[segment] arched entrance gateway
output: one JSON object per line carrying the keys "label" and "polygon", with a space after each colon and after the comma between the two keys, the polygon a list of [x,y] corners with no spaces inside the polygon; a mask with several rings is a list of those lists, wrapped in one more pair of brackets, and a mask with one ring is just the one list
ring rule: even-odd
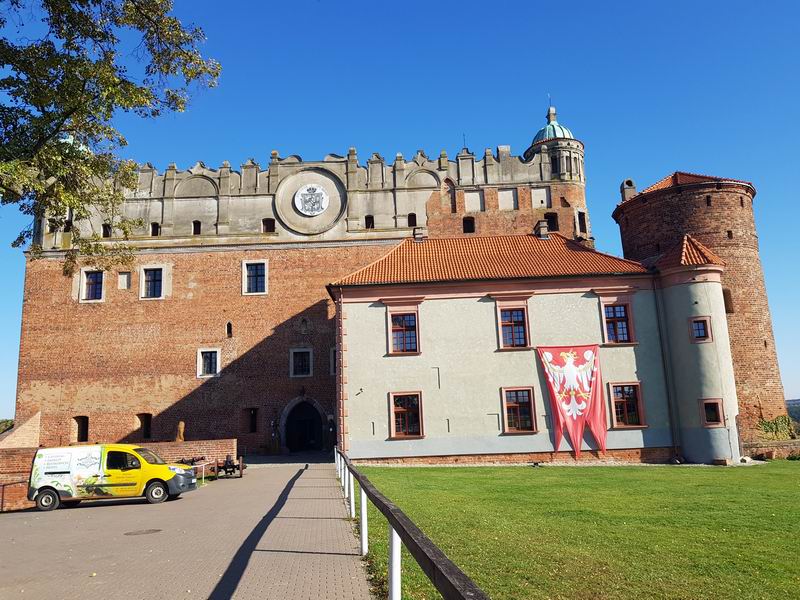
{"label": "arched entrance gateway", "polygon": [[324,446],[324,413],[319,405],[315,400],[304,397],[294,398],[286,407],[281,415],[281,428],[283,444],[288,451],[293,452],[312,450],[322,450]]}

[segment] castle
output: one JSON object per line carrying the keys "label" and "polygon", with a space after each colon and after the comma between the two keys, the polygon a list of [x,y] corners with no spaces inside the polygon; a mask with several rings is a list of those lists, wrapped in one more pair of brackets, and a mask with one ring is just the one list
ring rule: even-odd
{"label": "castle", "polygon": [[[621,384],[607,388],[611,453],[639,460],[666,460],[681,453],[698,462],[738,459],[738,439],[756,437],[758,420],[785,413],[752,215],[753,185],[735,180],[678,173],[640,192],[627,179],[614,215],[622,234],[625,260],[595,252],[585,197],[584,146],[549,108],[546,123],[520,157],[504,145],[477,157],[465,147],[452,159],[444,152],[432,159],[420,150],[408,161],[399,153],[390,164],[376,153],[361,164],[354,149],[313,162],[273,152],[267,169],[250,159],[236,171],[226,162],[215,170],[198,163],[184,172],[171,165],[161,174],[148,164],[140,169],[138,187],[127,194],[123,212],[145,224],[129,242],[136,249],[134,265],[105,272],[85,264],[71,278],[62,275],[61,260],[71,244],[71,223],[60,229],[43,220],[34,227],[43,258],[27,258],[15,430],[0,445],[58,445],[87,441],[138,441],[171,439],[182,420],[188,440],[235,437],[244,452],[278,452],[339,445],[359,448],[354,457],[396,459],[432,456],[555,454],[546,432],[536,438],[509,435],[506,396],[488,413],[480,401],[471,407],[469,376],[451,389],[459,402],[426,408],[433,419],[425,436],[409,436],[394,445],[397,389],[385,390],[382,383],[405,374],[443,395],[465,364],[474,376],[487,362],[463,354],[464,344],[494,344],[484,322],[473,329],[454,316],[488,320],[508,302],[526,312],[525,350],[540,343],[597,341],[605,370]],[[495,390],[530,390],[528,409],[541,417],[536,432],[545,432],[550,424],[541,373],[529,352],[498,352],[489,368]],[[422,349],[397,358],[390,343],[396,306],[414,316],[414,341],[437,352],[435,360]],[[73,224],[112,243],[118,236],[113,224],[97,213],[90,223]],[[501,264],[508,253],[521,253],[503,268],[482,270],[475,266],[491,255]],[[434,282],[418,279],[428,267],[449,272]],[[363,270],[378,264],[383,274],[395,272],[398,264],[406,265],[389,280]],[[495,424],[470,424],[480,412],[496,415]],[[420,292],[420,285],[447,284],[454,296],[440,295],[441,287]],[[514,373],[512,382],[494,382],[497,372]],[[447,337],[454,328],[467,332],[459,341]],[[477,299],[469,306],[456,303],[457,297]],[[574,318],[569,326],[560,321],[566,310]],[[456,414],[455,404],[468,406],[463,415]]]}

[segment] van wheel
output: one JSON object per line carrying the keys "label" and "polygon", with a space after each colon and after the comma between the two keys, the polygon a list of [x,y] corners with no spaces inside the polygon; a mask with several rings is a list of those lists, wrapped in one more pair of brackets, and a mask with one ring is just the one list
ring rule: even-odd
{"label": "van wheel", "polygon": [[152,504],[162,503],[167,497],[167,489],[164,483],[155,480],[148,485],[145,492],[145,496],[148,502]]}
{"label": "van wheel", "polygon": [[48,511],[56,509],[60,504],[60,498],[54,490],[50,489],[45,489],[38,494],[36,498],[36,505],[39,510],[44,511]]}

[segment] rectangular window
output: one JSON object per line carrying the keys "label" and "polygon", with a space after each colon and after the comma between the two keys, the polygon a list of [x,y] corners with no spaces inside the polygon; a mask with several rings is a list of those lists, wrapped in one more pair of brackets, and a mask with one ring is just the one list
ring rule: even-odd
{"label": "rectangular window", "polygon": [[151,439],[152,435],[152,415],[147,413],[142,413],[137,415],[138,420],[142,438],[145,439]]}
{"label": "rectangular window", "polygon": [[290,377],[310,377],[313,373],[313,362],[312,351],[309,349],[292,349],[290,352]]}
{"label": "rectangular window", "polygon": [[213,377],[219,374],[219,359],[220,349],[202,349],[198,350],[197,373],[198,377]]}
{"label": "rectangular window", "polygon": [[710,321],[710,317],[695,317],[690,320],[690,331],[691,341],[694,343],[703,343],[712,341]]}
{"label": "rectangular window", "polygon": [[521,308],[500,309],[501,323],[502,347],[508,348],[519,347],[528,347],[526,308]]}
{"label": "rectangular window", "polygon": [[393,427],[392,437],[398,438],[409,437],[422,437],[421,406],[421,395],[418,391],[413,393],[401,393],[391,394],[392,419]]}
{"label": "rectangular window", "polygon": [[392,353],[415,353],[418,351],[417,340],[417,315],[414,313],[406,314],[391,314],[392,330]]}
{"label": "rectangular window", "polygon": [[244,261],[242,264],[242,295],[265,295],[268,291],[268,263],[265,259],[258,261]]}
{"label": "rectangular window", "polygon": [[247,294],[261,294],[265,292],[265,263],[249,263],[246,265],[247,275]]}
{"label": "rectangular window", "polygon": [[578,224],[580,233],[586,233],[588,232],[586,216],[586,213],[582,211],[578,211]]}
{"label": "rectangular window", "polygon": [[74,419],[76,426],[76,442],[88,442],[89,434],[89,418],[86,416],[75,416]]}
{"label": "rectangular window", "polygon": [[258,408],[250,408],[244,410],[245,414],[246,432],[251,433],[258,433]]}
{"label": "rectangular window", "polygon": [[103,271],[86,271],[84,275],[85,279],[84,284],[84,292],[83,299],[86,301],[97,301],[102,300],[103,294]]}
{"label": "rectangular window", "polygon": [[160,268],[147,268],[143,270],[144,281],[142,298],[162,298],[162,292],[163,270]]}
{"label": "rectangular window", "polygon": [[640,386],[636,383],[629,384],[611,384],[613,405],[613,415],[615,427],[639,427],[644,425],[641,403]]}
{"label": "rectangular window", "polygon": [[502,389],[504,403],[505,425],[505,433],[515,433],[534,432],[536,431],[532,400],[533,396],[531,388],[509,389]]}
{"label": "rectangular window", "polygon": [[628,305],[624,304],[609,304],[604,306],[604,311],[606,330],[606,343],[624,343],[631,342],[628,309]]}
{"label": "rectangular window", "polygon": [[724,415],[722,401],[721,399],[703,399],[701,402],[701,411],[702,423],[704,427],[724,427]]}

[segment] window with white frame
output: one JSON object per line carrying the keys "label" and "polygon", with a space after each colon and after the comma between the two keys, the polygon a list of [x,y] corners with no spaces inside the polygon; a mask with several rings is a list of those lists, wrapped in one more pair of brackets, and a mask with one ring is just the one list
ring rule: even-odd
{"label": "window with white frame", "polygon": [[242,262],[242,295],[265,295],[268,291],[268,261],[264,260]]}
{"label": "window with white frame", "polygon": [[294,378],[309,377],[313,375],[313,353],[311,349],[306,348],[290,349],[290,377]]}
{"label": "window with white frame", "polygon": [[220,348],[202,348],[197,351],[197,377],[204,378],[214,377],[218,375],[220,371]]}
{"label": "window with white frame", "polygon": [[163,299],[169,295],[171,273],[171,269],[170,265],[158,264],[148,264],[139,266],[138,273],[139,281],[138,285],[139,293],[140,300],[158,300]]}
{"label": "window with white frame", "polygon": [[85,270],[80,274],[82,275],[81,290],[81,302],[101,302],[104,298],[104,273],[100,270]]}

